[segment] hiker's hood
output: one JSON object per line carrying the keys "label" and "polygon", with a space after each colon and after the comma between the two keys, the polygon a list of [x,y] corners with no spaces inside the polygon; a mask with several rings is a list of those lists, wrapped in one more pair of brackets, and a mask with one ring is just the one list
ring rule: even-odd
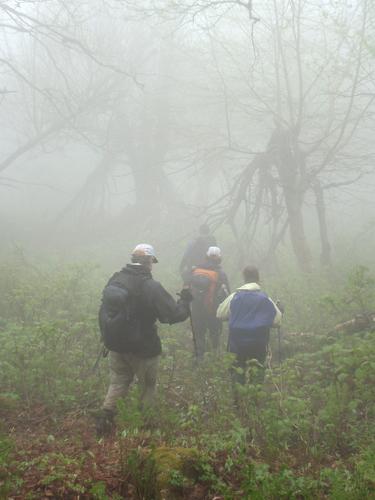
{"label": "hiker's hood", "polygon": [[261,289],[259,285],[260,284],[254,283],[247,283],[242,286],[236,289],[239,290],[256,291],[262,290]]}

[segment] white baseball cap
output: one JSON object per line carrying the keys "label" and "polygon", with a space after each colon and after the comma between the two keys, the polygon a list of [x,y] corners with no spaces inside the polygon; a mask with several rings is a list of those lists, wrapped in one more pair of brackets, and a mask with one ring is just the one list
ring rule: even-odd
{"label": "white baseball cap", "polygon": [[215,246],[212,246],[208,248],[207,253],[207,257],[211,257],[215,256],[216,257],[221,257],[221,251],[219,247]]}
{"label": "white baseball cap", "polygon": [[142,244],[137,244],[132,253],[133,256],[150,256],[154,259],[153,260],[154,263],[158,263],[158,259],[156,257],[154,248],[152,245],[144,243],[140,243]]}

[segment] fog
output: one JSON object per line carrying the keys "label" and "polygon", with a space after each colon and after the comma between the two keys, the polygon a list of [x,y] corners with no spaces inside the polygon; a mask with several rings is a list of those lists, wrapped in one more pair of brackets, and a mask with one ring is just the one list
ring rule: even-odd
{"label": "fog", "polygon": [[0,144],[0,198],[1,250],[7,251],[16,245],[28,252],[61,252],[64,256],[94,254],[97,261],[124,258],[137,241],[150,241],[166,259],[178,260],[186,242],[194,236],[200,223],[208,221],[236,268],[249,259],[264,267],[275,267],[280,254],[288,254],[300,270],[308,272],[318,265],[329,266],[348,253],[363,260],[374,236],[374,50],[374,5],[364,0],[352,2],[230,1],[144,1],[92,0],[88,3],[74,0],[20,1],[3,0],[0,6],[0,118],[2,134]]}
{"label": "fog", "polygon": [[375,264],[375,0],[0,0],[0,499],[96,499],[257,500],[324,499],[357,500],[375,498]]}

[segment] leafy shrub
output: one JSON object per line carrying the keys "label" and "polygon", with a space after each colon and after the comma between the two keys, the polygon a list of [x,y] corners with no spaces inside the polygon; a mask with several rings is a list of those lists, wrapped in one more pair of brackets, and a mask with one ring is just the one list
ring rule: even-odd
{"label": "leafy shrub", "polygon": [[11,463],[11,453],[13,449],[13,444],[11,440],[0,433],[0,498],[7,498],[8,494],[11,490],[14,484],[16,478],[13,475],[10,469]]}
{"label": "leafy shrub", "polygon": [[36,400],[52,407],[70,406],[77,403],[88,406],[95,402],[98,392],[98,380],[92,376],[92,367],[99,348],[97,318],[98,296],[98,287],[94,280],[94,266],[71,266],[66,268],[46,271],[25,264],[21,266],[1,265],[0,270],[1,275],[0,314],[2,321],[0,328],[0,342],[1,346],[0,367],[1,390],[14,393],[29,406]]}
{"label": "leafy shrub", "polygon": [[[334,322],[342,320],[341,314],[372,308],[372,278],[367,268],[356,268],[336,291],[331,302],[327,298],[333,287],[324,277],[311,277],[308,283],[302,283],[302,277],[281,284],[289,299],[287,314],[290,326],[312,328],[308,335],[287,336],[289,347],[282,364],[272,362],[266,371],[264,383],[257,382],[251,362],[248,367],[249,383],[236,387],[236,401],[230,374],[233,356],[223,352],[219,354],[208,353],[203,364],[194,364],[191,334],[188,323],[160,329],[164,347],[160,369],[158,402],[154,411],[146,415],[139,410],[137,390],[132,388],[127,399],[119,404],[118,426],[125,472],[131,475],[141,497],[153,494],[151,483],[141,481],[152,472],[144,467],[138,446],[196,448],[204,457],[200,466],[200,479],[211,492],[228,498],[369,498],[374,487],[375,355],[374,333],[368,332],[346,335],[327,334]],[[97,321],[98,297],[104,281],[94,266],[70,266],[51,269],[46,266],[40,269],[24,263],[15,264],[0,264],[0,374],[1,386],[0,401],[10,401],[8,411],[12,411],[12,404],[32,410],[34,405],[42,403],[58,415],[73,407],[81,409],[99,405],[106,388],[106,377],[94,375],[92,368],[99,348]],[[102,483],[82,485],[64,474],[69,456],[54,456],[57,465],[52,473],[42,460],[39,465],[45,467],[44,481],[52,483],[70,481],[70,489],[80,494],[87,486],[93,498],[106,498],[106,490]],[[0,438],[1,487],[7,494],[12,484],[8,475],[10,450],[7,439]],[[172,486],[183,489],[186,485],[179,473],[174,471],[171,475]],[[273,289],[280,288],[280,282],[274,282]]]}

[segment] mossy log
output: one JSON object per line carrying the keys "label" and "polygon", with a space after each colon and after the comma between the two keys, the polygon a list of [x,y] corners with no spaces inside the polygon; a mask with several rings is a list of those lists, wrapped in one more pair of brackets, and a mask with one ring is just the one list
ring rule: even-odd
{"label": "mossy log", "polygon": [[200,466],[200,457],[197,450],[193,449],[178,447],[173,448],[167,447],[160,447],[150,450],[138,450],[139,465],[142,472],[138,478],[138,483],[141,481],[143,484],[137,484],[140,491],[146,489],[149,495],[152,493],[154,500],[178,500],[189,497],[189,491],[193,490],[198,481]]}

